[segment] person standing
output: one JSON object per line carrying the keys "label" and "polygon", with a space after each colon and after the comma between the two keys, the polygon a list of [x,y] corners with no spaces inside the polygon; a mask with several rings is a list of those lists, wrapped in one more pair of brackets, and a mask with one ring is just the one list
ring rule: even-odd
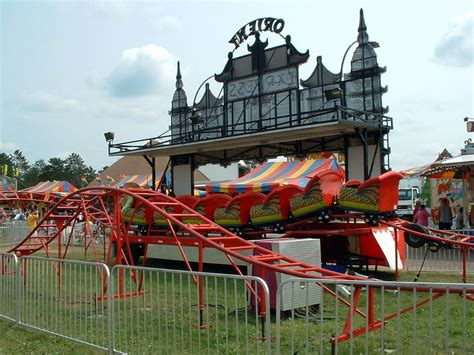
{"label": "person standing", "polygon": [[0,207],[0,224],[1,224],[7,220],[7,215],[4,210],[3,207]]}
{"label": "person standing", "polygon": [[455,228],[458,229],[463,229],[464,227],[464,210],[462,206],[459,208],[455,218]]}
{"label": "person standing", "polygon": [[26,220],[28,227],[30,233],[36,226],[38,218],[38,214],[37,214],[36,210],[29,212],[27,219]]}
{"label": "person standing", "polygon": [[429,217],[431,216],[429,212],[427,211],[425,206],[424,204],[420,204],[418,208],[418,210],[414,217],[414,222],[427,227],[429,226]]}
{"label": "person standing", "polygon": [[423,201],[419,198],[418,198],[415,203],[415,207],[414,207],[412,219],[413,219],[413,222],[417,213],[421,204],[423,204]]}
{"label": "person standing", "polygon": [[442,230],[447,230],[451,229],[453,217],[452,213],[451,208],[449,205],[449,201],[447,198],[443,198],[441,202],[441,206],[439,208],[439,229]]}

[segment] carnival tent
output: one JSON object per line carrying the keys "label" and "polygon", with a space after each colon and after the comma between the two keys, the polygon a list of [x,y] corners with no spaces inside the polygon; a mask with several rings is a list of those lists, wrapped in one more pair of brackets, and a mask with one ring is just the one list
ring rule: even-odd
{"label": "carnival tent", "polygon": [[[101,186],[114,186],[126,176],[151,174],[152,170],[148,162],[141,156],[124,156],[100,173],[94,180],[89,182],[88,187]],[[169,161],[169,157],[156,157],[155,162],[155,173],[157,174],[165,170]],[[199,182],[206,182],[210,180],[198,169],[194,169],[194,181]],[[151,179],[149,179],[150,183],[151,186]]]}
{"label": "carnival tent", "polygon": [[267,162],[261,165],[246,175],[234,180],[223,183],[208,184],[206,187],[207,192],[212,193],[239,193],[249,191],[253,191],[267,193],[283,185],[293,184],[302,187],[306,186],[307,182],[316,174],[327,170],[331,170],[338,171],[344,174],[344,170],[333,158],[328,159],[287,162]]}
{"label": "carnival tent", "polygon": [[47,193],[59,196],[64,196],[72,192],[77,191],[77,188],[70,183],[66,181],[47,181],[43,182],[38,182],[35,186],[24,189],[18,192],[39,193]]}
{"label": "carnival tent", "polygon": [[[152,184],[152,174],[144,174],[142,175],[131,175],[123,176],[119,181],[112,185],[114,187],[121,187],[127,183],[135,183],[142,187],[150,187]],[[157,173],[155,176],[155,188],[157,188],[160,182],[163,173]],[[170,175],[171,174],[167,173],[164,180],[164,184],[170,185]]]}
{"label": "carnival tent", "polygon": [[425,165],[413,167],[399,172],[406,178],[415,178],[423,176],[424,173],[430,168],[432,164],[431,163]]}
{"label": "carnival tent", "polygon": [[[439,166],[442,161],[441,162],[437,162],[400,171],[401,174],[406,178],[412,178],[427,177],[435,179],[449,179],[456,178],[456,172],[452,169],[440,169]],[[451,160],[450,158],[446,160]]]}

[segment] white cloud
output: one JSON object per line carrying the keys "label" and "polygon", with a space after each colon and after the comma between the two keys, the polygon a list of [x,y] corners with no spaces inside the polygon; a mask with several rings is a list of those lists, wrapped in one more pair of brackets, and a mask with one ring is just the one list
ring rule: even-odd
{"label": "white cloud", "polygon": [[0,152],[10,154],[14,152],[15,150],[19,149],[18,145],[16,143],[8,142],[4,143],[0,142]]}
{"label": "white cloud", "polygon": [[474,13],[470,13],[463,16],[453,19],[449,29],[440,40],[434,51],[435,60],[440,63],[448,66],[465,67],[472,65],[474,62],[474,44],[473,33]]}
{"label": "white cloud", "polygon": [[75,109],[79,107],[79,101],[74,99],[64,98],[45,92],[35,92],[26,94],[21,97],[22,106],[26,111],[35,112],[41,112],[64,111],[71,110]]}
{"label": "white cloud", "polygon": [[149,44],[138,48],[131,48],[124,51],[121,60],[109,75],[106,80],[106,88],[111,95],[117,97],[125,97],[142,96],[159,93],[168,90],[173,86],[176,69],[176,61],[175,56],[166,49],[153,44]]}

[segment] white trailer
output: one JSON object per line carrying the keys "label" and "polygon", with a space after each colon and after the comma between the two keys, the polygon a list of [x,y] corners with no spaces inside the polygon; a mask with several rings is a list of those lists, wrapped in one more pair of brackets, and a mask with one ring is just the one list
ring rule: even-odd
{"label": "white trailer", "polygon": [[405,178],[400,181],[399,188],[399,200],[397,209],[396,214],[400,217],[411,221],[413,218],[413,213],[417,199],[420,198],[421,190],[423,182],[423,178]]}

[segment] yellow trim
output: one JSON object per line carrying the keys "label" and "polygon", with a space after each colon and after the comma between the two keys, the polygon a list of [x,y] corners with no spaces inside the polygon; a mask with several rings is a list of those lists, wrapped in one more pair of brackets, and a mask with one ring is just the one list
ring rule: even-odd
{"label": "yellow trim", "polygon": [[237,225],[241,225],[240,220],[241,219],[234,220],[236,219],[222,219],[220,220],[215,220],[215,224],[216,223],[222,226],[224,225],[231,226]]}
{"label": "yellow trim", "polygon": [[255,217],[251,217],[251,219],[252,223],[256,224],[260,224],[273,223],[279,222],[283,220],[281,214],[274,214],[270,215]]}
{"label": "yellow trim", "polygon": [[373,205],[362,203],[347,201],[339,201],[339,206],[342,207],[350,209],[354,209],[359,210],[364,212],[365,211],[378,212],[379,210],[379,206],[377,205]]}
{"label": "yellow trim", "polygon": [[327,207],[323,201],[320,202],[299,208],[298,209],[292,210],[292,214],[296,217],[300,217],[309,214],[319,211]]}

